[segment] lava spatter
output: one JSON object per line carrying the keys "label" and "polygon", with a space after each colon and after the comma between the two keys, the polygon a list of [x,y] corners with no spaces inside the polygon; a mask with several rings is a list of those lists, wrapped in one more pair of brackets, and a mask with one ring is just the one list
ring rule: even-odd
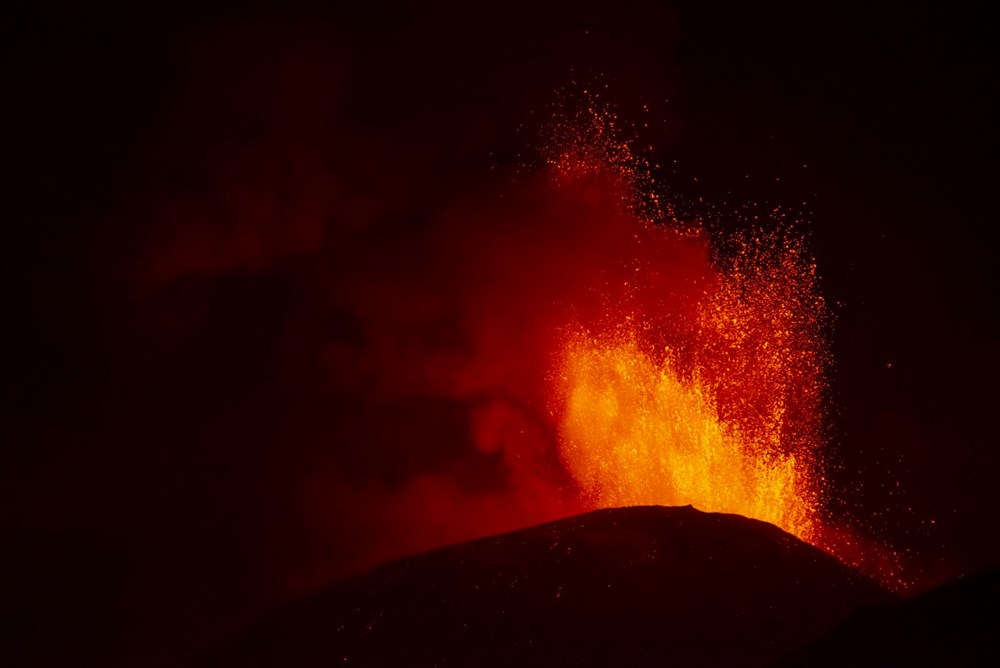
{"label": "lava spatter", "polygon": [[[593,507],[653,504],[674,505],[691,504],[704,510],[735,513],[771,522],[805,540],[815,542],[823,497],[823,403],[829,359],[824,333],[828,316],[826,304],[818,292],[815,268],[800,236],[789,230],[744,232],[726,239],[726,251],[699,223],[677,221],[649,174],[649,162],[637,157],[629,142],[622,140],[615,115],[591,99],[577,114],[557,114],[553,143],[545,153],[551,176],[565,188],[586,188],[595,181],[612,190],[628,214],[632,252],[617,272],[603,272],[590,288],[601,295],[602,310],[568,325],[550,382],[563,462]],[[693,259],[679,275],[676,265],[666,266],[682,245]]]}

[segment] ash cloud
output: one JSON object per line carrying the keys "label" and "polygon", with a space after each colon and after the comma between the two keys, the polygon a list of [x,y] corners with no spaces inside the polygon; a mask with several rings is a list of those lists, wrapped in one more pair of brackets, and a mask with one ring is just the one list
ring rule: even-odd
{"label": "ash cloud", "polygon": [[[137,660],[168,635],[182,648],[196,648],[275,603],[392,557],[561,517],[580,510],[577,491],[559,463],[545,384],[558,327],[570,316],[598,312],[601,305],[580,288],[595,271],[617,272],[624,248],[602,205],[554,188],[531,168],[553,90],[614,54],[615,64],[601,70],[625,92],[651,85],[632,68],[642,50],[623,36],[631,16],[567,18],[554,9],[526,28],[507,10],[486,18],[445,9],[386,23],[369,16],[228,20],[210,27],[178,29],[171,39],[171,66],[129,175],[91,238],[97,307],[87,320],[101,349],[92,385],[95,426],[87,454],[78,430],[67,426],[52,438],[79,443],[53,458],[26,502],[25,521],[45,525],[54,499],[79,499],[76,522],[99,534],[130,567],[108,594],[133,620],[116,654]],[[669,32],[671,17],[659,14],[664,22],[650,29],[645,48]],[[644,74],[669,85],[668,68],[646,64]],[[198,613],[183,615],[193,597],[202,601]]]}

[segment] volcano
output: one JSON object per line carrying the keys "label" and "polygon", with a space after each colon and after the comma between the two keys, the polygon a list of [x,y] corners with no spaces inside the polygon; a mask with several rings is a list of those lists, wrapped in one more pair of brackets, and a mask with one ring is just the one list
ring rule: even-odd
{"label": "volcano", "polygon": [[893,602],[894,596],[824,552],[767,523],[730,514],[706,513],[690,507],[647,506],[599,510],[538,526],[435,550],[381,566],[281,609],[205,659],[203,666],[459,665],[609,665],[764,666],[818,638],[860,606]]}

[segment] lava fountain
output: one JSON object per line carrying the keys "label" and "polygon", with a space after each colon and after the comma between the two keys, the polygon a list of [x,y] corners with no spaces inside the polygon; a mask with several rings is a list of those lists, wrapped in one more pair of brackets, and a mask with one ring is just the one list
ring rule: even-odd
{"label": "lava fountain", "polygon": [[[557,117],[555,140],[547,153],[550,175],[562,188],[603,188],[614,192],[626,213],[633,251],[623,265],[603,274],[589,286],[602,306],[596,313],[582,314],[564,329],[549,384],[562,461],[592,507],[652,504],[692,505],[706,511],[735,513],[770,522],[809,542],[821,542],[819,519],[824,494],[822,460],[824,396],[829,359],[824,334],[829,311],[818,291],[815,267],[800,236],[786,226],[771,231],[755,230],[723,238],[698,223],[681,223],[657,193],[647,164],[635,156],[629,143],[618,140],[615,116],[592,105],[578,115]],[[676,261],[678,253],[701,260],[696,262]]]}

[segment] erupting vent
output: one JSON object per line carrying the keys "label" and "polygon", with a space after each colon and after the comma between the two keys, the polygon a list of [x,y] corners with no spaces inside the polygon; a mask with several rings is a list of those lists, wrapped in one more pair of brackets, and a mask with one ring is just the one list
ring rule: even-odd
{"label": "erupting vent", "polygon": [[616,137],[614,116],[591,105],[579,115],[557,115],[555,142],[548,152],[548,165],[561,187],[610,192],[622,204],[626,243],[632,247],[622,267],[606,272],[590,287],[602,308],[568,327],[550,381],[563,461],[594,507],[652,504],[691,504],[705,511],[730,512],[768,521],[808,541],[819,542],[818,516],[824,491],[821,456],[824,393],[828,358],[824,336],[827,308],[816,287],[815,267],[794,230],[758,231],[727,239],[725,252],[700,224],[680,221],[657,194],[647,165]]}

